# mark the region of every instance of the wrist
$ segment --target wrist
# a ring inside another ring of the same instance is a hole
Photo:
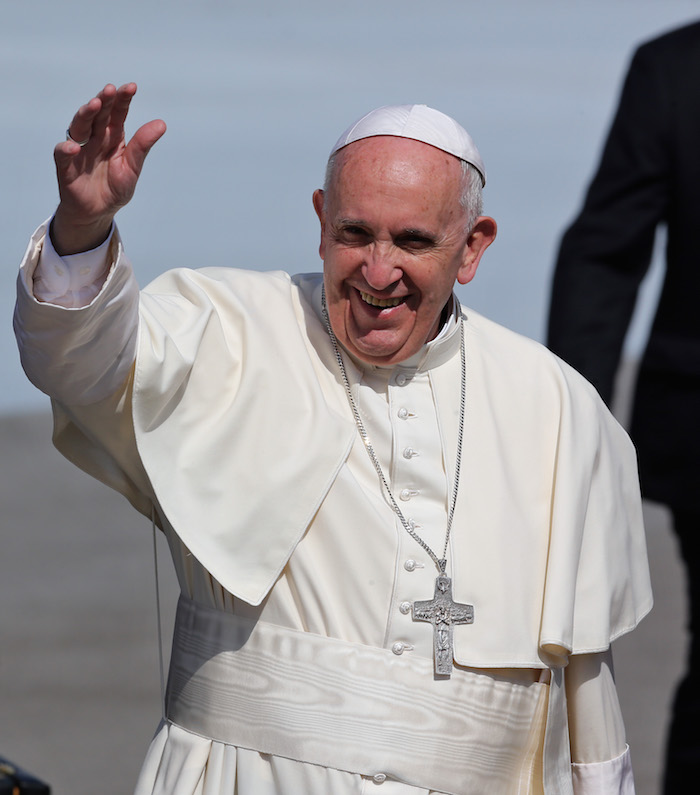
[[[85,252],[98,247],[109,237],[113,222],[113,216],[108,216],[86,222],[80,222],[67,216],[59,204],[49,229],[49,233],[56,253],[62,256]]]

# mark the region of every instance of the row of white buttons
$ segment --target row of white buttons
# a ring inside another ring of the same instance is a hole
[[[392,652],[397,655],[401,655],[405,651],[409,651],[415,648],[411,645],[400,641],[392,644]],[[417,568],[424,568],[424,564],[412,559],[407,559],[404,563],[404,569],[409,572],[413,571]],[[399,611],[404,615],[408,615],[411,611],[411,601],[402,601],[399,606]]]
[[[405,651],[413,650],[414,646],[404,642],[398,641],[392,645],[392,652],[396,655],[401,655]],[[421,493],[417,490],[407,488],[400,491],[399,498],[403,501],[408,501]],[[420,563],[413,559],[407,559],[404,563],[404,569],[409,572],[413,572],[417,568],[424,568],[424,564]],[[399,419],[405,420],[415,417],[415,413],[404,407],[398,410],[397,415]],[[409,446],[404,449],[403,454],[404,459],[409,460],[419,455],[419,452]],[[395,383],[399,386],[403,386],[410,380],[410,376],[404,373],[399,373],[395,379]],[[399,611],[404,615],[408,615],[411,611],[411,601],[402,601],[399,606]],[[379,778],[382,782],[387,778],[383,774],[379,774],[373,778],[376,783],[380,783]],[[413,520],[409,523],[413,526]]]

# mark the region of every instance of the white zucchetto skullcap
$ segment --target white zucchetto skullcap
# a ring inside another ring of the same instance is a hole
[[[482,185],[486,185],[486,174],[483,161],[470,135],[455,120],[443,113],[425,105],[399,105],[380,107],[368,113],[348,128],[340,137],[330,152],[331,158],[337,151],[355,141],[374,136],[394,136],[408,138],[431,145],[468,162],[478,170],[482,179]]]

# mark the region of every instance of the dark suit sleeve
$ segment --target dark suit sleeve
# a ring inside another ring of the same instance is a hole
[[[611,399],[615,373],[641,281],[650,264],[656,227],[666,217],[668,202],[669,147],[666,127],[669,117],[662,77],[656,68],[653,52],[646,46],[639,49],[633,58],[597,172],[589,188],[582,211],[562,239],[553,280],[548,331],[548,346],[588,378],[608,403]]]

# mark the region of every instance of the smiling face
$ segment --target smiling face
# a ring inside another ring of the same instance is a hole
[[[493,219],[481,217],[468,234],[466,213],[460,202],[463,176],[459,159],[434,147],[411,139],[378,135],[358,141],[339,151],[327,195],[316,190],[313,202],[321,223],[320,255],[324,261],[324,284],[331,327],[339,341],[359,359],[373,364],[390,365],[408,359],[437,334],[441,314],[451,294],[455,281],[465,284],[473,278],[482,253],[495,237],[496,227]]]

